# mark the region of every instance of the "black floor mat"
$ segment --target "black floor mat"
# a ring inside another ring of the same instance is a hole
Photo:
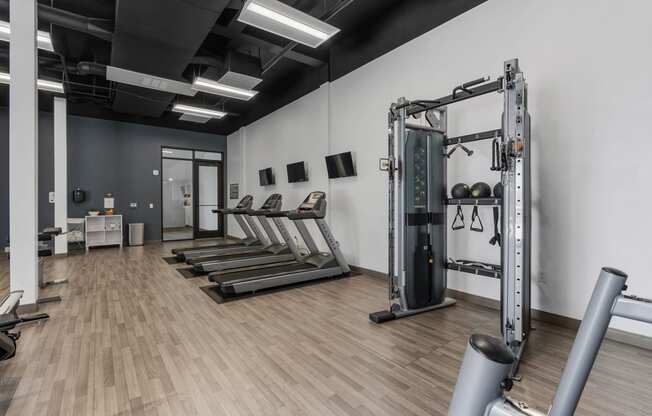
[[[347,275],[337,276],[319,279],[311,281],[276,287],[253,292],[233,295],[225,294],[221,291],[218,285],[211,285],[200,287],[200,289],[210,297],[214,301],[219,304],[235,301],[282,291],[319,284],[321,283],[362,275],[358,272],[352,271]]]
[[[176,269],[178,273],[182,276],[187,279],[205,276],[208,274],[206,273],[198,272],[194,271],[192,267],[188,267],[190,268],[180,268]]]
[[[163,257],[162,259],[168,264],[172,265],[180,263],[182,261],[176,260],[178,259],[174,256],[170,257]]]

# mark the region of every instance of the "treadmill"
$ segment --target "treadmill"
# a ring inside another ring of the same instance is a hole
[[[176,257],[178,261],[183,261],[203,256],[215,255],[222,249],[224,253],[245,247],[259,246],[261,242],[258,229],[254,234],[248,224],[250,219],[246,217],[246,211],[252,207],[253,199],[252,195],[245,195],[239,202],[235,208],[231,209],[215,209],[211,212],[218,213],[225,215],[232,214],[245,234],[245,238],[235,241],[225,240],[216,244],[201,246],[197,246],[174,249],[171,251]]]
[[[255,251],[247,251],[192,259],[187,262],[193,265],[193,269],[197,274],[243,267],[247,267],[292,261],[301,258],[281,219],[277,217],[271,218],[286,242],[281,244],[269,223],[267,215],[280,211],[282,204],[282,195],[273,193],[258,210],[247,210],[247,214],[258,219],[269,240],[269,244],[261,247]]]
[[[348,274],[351,270],[339,248],[339,244],[332,234],[328,225],[324,219],[326,214],[326,196],[324,192],[311,192],[297,210],[267,215],[271,217],[283,215],[293,222],[306,245],[309,252],[306,256],[293,262],[257,269],[231,270],[209,273],[209,280],[217,284],[218,289],[225,295],[234,295],[324,278]],[[320,252],[316,245],[305,224],[305,220],[314,220],[329,249],[329,253]],[[291,239],[289,235],[285,238]]]

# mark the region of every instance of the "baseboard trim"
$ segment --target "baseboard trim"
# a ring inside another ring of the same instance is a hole
[[[605,337],[610,340],[652,351],[652,338],[616,329],[610,328]],[[540,310],[532,309],[532,319],[541,322],[576,331],[579,329],[581,321],[576,319]],[[471,294],[452,289],[447,289],[447,296],[476,305],[485,307],[500,311],[500,301]],[[385,278],[388,274],[355,266],[351,266],[352,270],[356,270],[373,277],[378,277]]]
[[[352,271],[367,275],[376,278],[387,278],[387,273],[384,273],[354,265],[350,265],[350,267]]]

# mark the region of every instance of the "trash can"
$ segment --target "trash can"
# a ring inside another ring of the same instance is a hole
[[[144,223],[129,223],[129,246],[142,246],[144,243]]]

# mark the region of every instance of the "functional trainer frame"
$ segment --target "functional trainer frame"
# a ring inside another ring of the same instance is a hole
[[[644,323],[652,323],[652,300],[622,294],[626,289],[627,274],[614,268],[606,267],[602,269],[574,342],[549,411],[545,414],[531,408],[525,403],[517,401],[507,396],[505,392],[510,390],[513,383],[509,373],[516,358],[508,348],[498,340],[482,335],[473,335],[468,344],[449,409],[449,416],[567,416],[575,414],[576,409],[596,358],[613,316],[620,317]]]
[[[456,86],[450,95],[432,100],[407,101],[404,97],[392,104],[388,116],[388,158],[380,160],[380,169],[389,173],[388,294],[389,310],[370,314],[370,319],[378,323],[452,305],[455,301],[445,297],[448,269],[501,280],[501,324],[504,342],[516,356],[520,357],[530,330],[530,244],[531,240],[530,171],[530,117],[527,107],[527,85],[517,59],[504,62],[503,75],[494,81],[484,77]],[[447,220],[446,207],[463,205],[486,206],[501,206],[502,227],[501,265],[466,262],[449,261],[446,248]],[[491,170],[501,170],[502,198],[447,199],[446,164],[448,147],[481,140],[493,140],[498,150]],[[504,94],[504,104],[501,128],[455,137],[447,137],[447,113],[449,105],[494,92]],[[424,115],[430,127],[408,123],[410,117],[417,118]],[[423,291],[429,292],[429,296],[423,296]]]

